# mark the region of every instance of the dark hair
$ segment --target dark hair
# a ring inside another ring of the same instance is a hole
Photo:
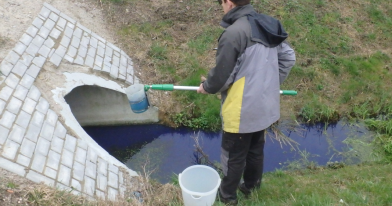
[[[249,2],[252,0],[229,0],[232,2],[237,6],[243,6],[251,3]],[[224,1],[229,1],[227,0],[226,0]]]

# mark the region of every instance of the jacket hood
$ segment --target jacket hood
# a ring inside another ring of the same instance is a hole
[[[288,36],[279,20],[267,15],[257,13],[252,6],[250,4],[243,6],[238,6],[229,11],[223,18],[221,24],[225,28],[226,28],[234,23],[235,21],[244,16],[247,16],[249,22],[251,27],[252,32],[251,40],[262,44],[268,47],[275,47],[282,43]]]

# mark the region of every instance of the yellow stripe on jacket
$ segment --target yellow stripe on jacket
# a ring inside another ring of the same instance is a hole
[[[223,126],[223,130],[227,132],[234,133],[239,133],[240,123],[242,104],[245,82],[245,77],[242,77],[242,78],[236,81],[229,89],[224,103],[222,107]]]

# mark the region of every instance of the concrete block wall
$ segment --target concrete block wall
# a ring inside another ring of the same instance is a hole
[[[133,176],[138,175],[110,155],[92,140],[82,129],[65,104],[61,115],[53,110],[48,100],[43,97],[40,90],[34,83],[44,65],[49,64],[56,68],[65,61],[77,65],[88,67],[95,71],[107,73],[113,79],[118,79],[129,85],[139,81],[133,74],[132,60],[123,51],[69,17],[49,4],[45,3],[40,12],[12,50],[0,64],[0,167],[38,183],[43,182],[52,186],[70,190],[76,194],[82,194],[94,198],[114,199],[119,195],[124,195],[125,188],[128,183],[124,181],[125,176]],[[78,85],[84,85],[83,80],[90,79],[80,74],[67,74],[79,79],[75,85],[66,88],[68,92]],[[90,77],[98,79],[104,87],[115,83],[95,77]],[[58,93],[53,96],[59,98]],[[60,97],[57,101],[64,101]],[[94,81],[88,84],[95,84]]]

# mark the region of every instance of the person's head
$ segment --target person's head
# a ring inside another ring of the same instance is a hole
[[[250,0],[217,0],[219,4],[221,4],[223,8],[225,15],[228,12],[233,8],[237,6],[242,6],[246,5],[250,3]]]

